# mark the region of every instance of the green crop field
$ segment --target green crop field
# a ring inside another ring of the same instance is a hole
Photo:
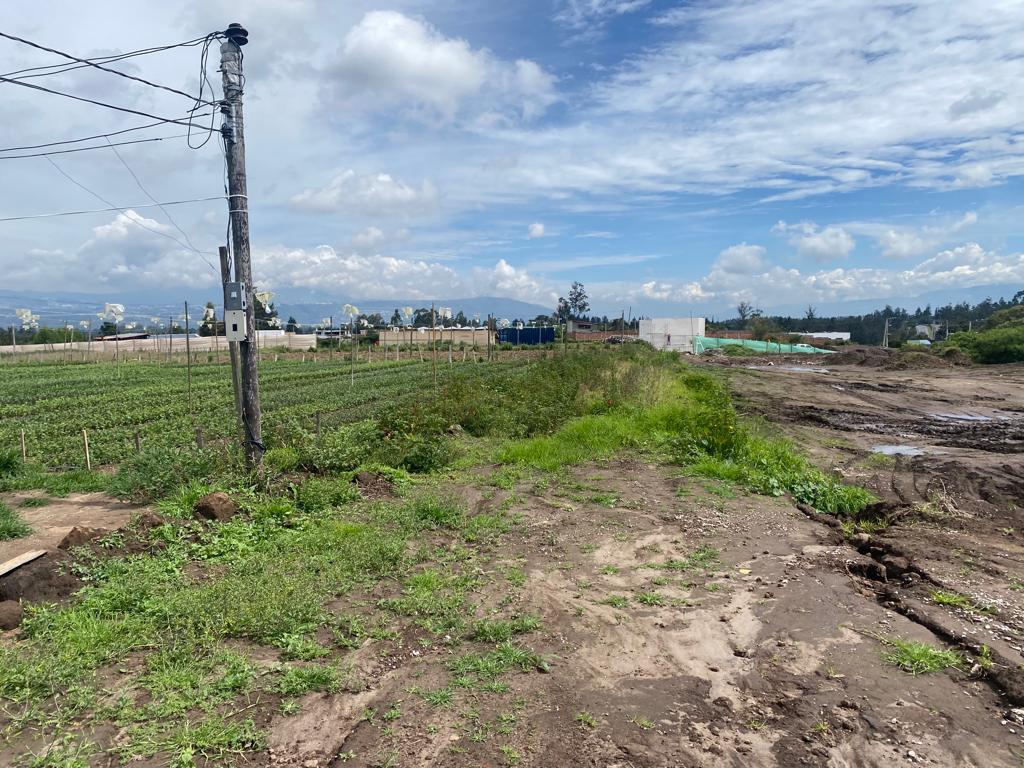
[[[50,467],[83,467],[82,430],[88,430],[92,462],[99,465],[117,463],[135,452],[134,435],[138,432],[144,447],[184,445],[194,441],[197,427],[210,439],[229,436],[235,428],[230,367],[209,365],[193,366],[191,400],[189,404],[186,366],[148,363],[63,365],[57,363],[0,368],[0,449],[18,448],[21,429],[25,432],[28,458]],[[350,365],[349,361],[318,362],[262,361],[260,371],[265,435],[292,422],[312,426],[316,412],[324,413],[324,425],[365,418],[380,404],[431,392],[433,376],[430,362],[409,361]],[[447,360],[438,359],[438,377],[443,383],[450,371]],[[489,363],[502,368],[510,363]]]

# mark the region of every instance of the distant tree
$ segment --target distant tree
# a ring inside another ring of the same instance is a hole
[[[741,301],[736,308],[737,314],[740,320],[745,324],[751,317],[754,310],[753,306],[748,301]]]
[[[294,317],[295,316],[289,316],[285,329],[289,333],[299,333],[299,325]]]
[[[568,301],[563,297],[559,297],[555,313],[555,315],[559,322],[564,322],[570,319],[571,313],[571,308]]]
[[[581,315],[590,309],[589,298],[582,283],[574,281],[570,289],[568,297],[568,303],[573,314],[577,316]]]
[[[117,326],[114,322],[109,320],[103,322],[99,327],[97,331],[97,335],[101,336],[116,335],[118,331]]]
[[[389,324],[392,326],[398,326],[402,325],[402,317],[400,311],[396,308],[393,313],[390,320]]]
[[[454,324],[460,327],[468,326],[469,322],[468,319],[462,310],[461,310],[456,313],[454,320]]]
[[[813,305],[809,305],[805,311],[805,319],[809,320],[813,320],[817,318],[816,309]]]
[[[431,308],[419,308],[414,311],[413,318],[413,327],[431,327],[433,314]]]

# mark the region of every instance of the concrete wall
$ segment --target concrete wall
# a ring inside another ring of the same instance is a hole
[[[437,328],[433,335],[433,340],[437,342],[452,342],[460,344],[483,346],[487,344],[487,336],[488,332],[485,328],[469,329],[445,329]],[[415,328],[410,331],[379,331],[379,344],[386,345],[430,344],[432,335],[429,328]],[[495,339],[492,332],[492,345]]]
[[[688,318],[657,318],[640,321],[639,338],[652,345],[655,349],[676,351],[690,353],[694,353],[693,336],[705,336],[705,318]]]

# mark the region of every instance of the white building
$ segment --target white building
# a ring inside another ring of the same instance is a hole
[[[796,334],[801,336],[816,339],[820,339],[836,341],[842,341],[849,342],[851,338],[851,332],[803,332],[797,331]]]
[[[652,345],[655,349],[694,353],[693,337],[705,335],[705,317],[690,317],[688,318],[659,318],[640,320],[639,325],[639,339]]]

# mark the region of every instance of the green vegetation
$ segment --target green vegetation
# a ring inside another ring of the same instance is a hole
[[[976,362],[990,364],[1020,362],[1024,361],[1024,304],[1018,304],[994,312],[987,320],[984,329],[977,331],[962,331],[951,335],[947,342],[943,344],[944,349],[958,348],[965,352]]]
[[[886,638],[882,641],[891,649],[883,654],[883,658],[886,662],[896,666],[913,675],[917,675],[945,670],[951,668],[961,668],[964,660],[961,654],[955,651],[937,648],[928,644],[899,638]]]
[[[31,528],[19,517],[17,513],[4,503],[0,502],[0,540],[19,538],[27,536],[31,533]]]
[[[548,471],[613,455],[622,450],[649,450],[667,453],[691,473],[735,485],[760,494],[779,496],[786,493],[820,511],[838,514],[854,514],[875,499],[866,490],[846,484],[814,467],[785,440],[763,434],[763,429],[739,419],[726,388],[711,375],[689,371],[665,356],[636,355],[619,363],[620,392],[632,393],[617,406],[600,408],[600,412],[574,419],[550,435],[514,442],[498,453],[499,462],[528,465]]]
[[[430,367],[415,363],[356,367],[356,387],[349,386],[347,366],[265,362],[268,454],[264,473],[254,477],[219,439],[234,435],[230,385],[223,368],[199,366],[192,397],[202,403],[208,448],[192,447],[194,421],[179,396],[183,371],[171,365],[9,366],[0,382],[0,445],[11,442],[15,425],[29,422],[32,461],[23,465],[19,453],[0,452],[0,491],[41,488],[48,498],[97,489],[154,506],[162,520],[112,535],[99,546],[72,551],[72,569],[85,586],[63,604],[28,604],[20,635],[0,642],[0,707],[9,740],[43,729],[56,735],[46,760],[75,768],[103,749],[71,734],[117,733],[119,757],[179,766],[229,763],[266,744],[254,708],[294,715],[305,692],[358,690],[347,654],[370,643],[382,656],[405,647],[446,647],[450,679],[419,695],[433,707],[454,706],[458,697],[505,693],[514,681],[511,673],[547,669],[547,662],[526,645],[540,620],[513,608],[527,582],[522,561],[496,558],[494,543],[517,524],[515,491],[533,467],[552,470],[629,450],[676,461],[717,489],[786,493],[828,511],[853,512],[868,496],[812,468],[792,447],[739,418],[719,381],[640,346],[443,369],[437,396],[421,396],[431,388]],[[653,589],[675,572],[709,571],[721,554],[707,546],[649,566],[662,572],[642,592],[606,596],[604,605],[666,606],[671,600]],[[194,520],[195,502],[213,490],[229,494],[241,512],[225,523]],[[617,495],[551,475],[545,488],[609,507],[619,504]],[[50,470],[78,464],[80,428],[89,428],[96,463],[119,462],[116,471]],[[30,532],[14,511],[0,503],[0,539]],[[465,471],[496,458],[506,464],[487,478]],[[488,495],[478,507],[466,503],[481,486]],[[451,491],[451,476],[470,487],[468,492]],[[495,584],[505,596],[496,606],[489,603]],[[378,722],[401,718],[396,704]],[[581,712],[577,722],[594,728],[594,717]],[[142,433],[143,451],[134,452],[134,432]],[[317,435],[312,416],[326,413]],[[382,493],[366,476],[381,480]]]

